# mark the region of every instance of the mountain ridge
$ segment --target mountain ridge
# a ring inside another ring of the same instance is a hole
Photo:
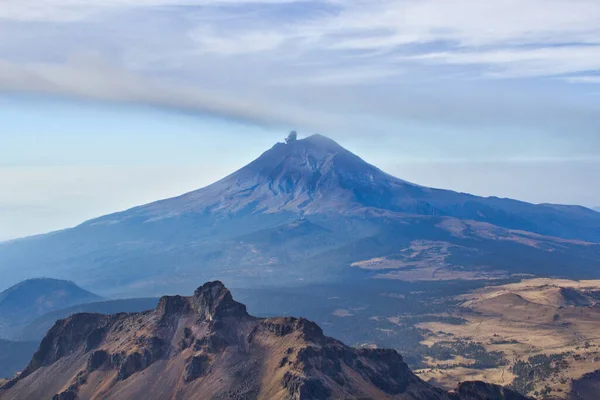
[[[527,399],[517,393],[497,386],[480,383],[464,383],[456,391],[447,393],[426,383],[413,374],[396,351],[383,349],[353,349],[334,339],[325,336],[318,325],[304,318],[284,317],[258,318],[249,315],[244,305],[233,300],[231,293],[220,281],[204,283],[191,297],[163,296],[156,309],[142,313],[106,315],[94,314],[76,314],[55,324],[48,333],[25,370],[0,388],[0,397],[7,399],[53,398],[57,399],[118,398],[136,398],[142,396],[148,399],[170,398],[176,393],[179,398],[244,399],[318,399],[364,397],[376,399],[481,400],[497,394],[496,399]]]

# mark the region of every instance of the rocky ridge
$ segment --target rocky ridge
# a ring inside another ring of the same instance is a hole
[[[486,399],[486,393],[511,393],[498,399],[524,399],[515,393],[492,385],[460,386],[455,392],[447,393],[428,384],[413,374],[396,351],[384,349],[355,349],[324,335],[320,327],[306,319],[289,317],[257,318],[248,314],[244,305],[233,300],[231,292],[219,281],[206,283],[190,297],[174,296],[163,297],[155,310],[139,313],[107,315],[93,314],[77,314],[57,322],[44,339],[28,366],[0,389],[0,399],[25,399],[52,398],[58,400],[101,398],[105,399],[134,398],[159,399],[163,398],[262,399],[313,399],[344,398],[400,399]]]

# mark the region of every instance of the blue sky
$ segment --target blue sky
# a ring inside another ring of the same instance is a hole
[[[302,134],[323,133],[394,175],[423,184],[482,194],[513,197],[529,201],[600,205],[600,71],[600,3],[595,0],[321,0],[96,0],[5,0],[0,9],[0,185],[0,240],[71,226],[88,218],[200,187],[247,163],[294,128]]]

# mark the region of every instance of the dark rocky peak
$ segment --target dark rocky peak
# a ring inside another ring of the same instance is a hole
[[[246,306],[233,300],[231,293],[219,280],[213,282],[209,282],[198,288],[191,297],[175,296],[163,296],[160,300],[157,307],[157,311],[164,317],[174,316],[191,313],[199,314],[200,320],[211,321],[215,319],[230,317],[240,318],[248,315],[246,310]]]
[[[234,317],[238,318],[248,316],[246,306],[233,300],[231,293],[220,281],[214,281],[206,283],[195,291],[192,300],[192,307],[197,314],[200,314],[203,319],[210,321],[216,319],[228,317]]]

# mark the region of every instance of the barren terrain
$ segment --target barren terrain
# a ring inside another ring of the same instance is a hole
[[[452,324],[440,322],[426,322],[416,325],[428,332],[423,343],[431,348],[431,355],[424,360],[431,368],[424,368],[416,372],[424,379],[449,387],[463,380],[483,380],[504,385],[510,385],[529,395],[551,395],[564,398],[571,389],[573,379],[580,379],[583,375],[600,369],[600,281],[577,281],[539,278],[524,280],[518,283],[484,288],[455,298],[462,302],[452,316],[464,319],[465,324]],[[469,354],[477,355],[469,358]]]

